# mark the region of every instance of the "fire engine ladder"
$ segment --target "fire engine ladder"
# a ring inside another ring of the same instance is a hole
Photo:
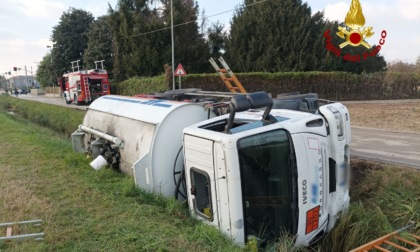
[[[415,235],[407,232],[407,236],[412,241],[410,241],[398,235],[401,231],[405,230],[413,226],[415,224],[413,223],[409,225],[393,232],[352,250],[350,252],[366,252],[372,249],[375,249],[372,251],[381,251],[385,252],[398,251],[412,252],[416,252],[420,251],[420,244],[418,243],[420,240],[420,236]]]
[[[85,98],[85,102],[87,103],[91,101],[91,96],[90,92],[89,87],[88,77],[86,76],[82,77],[84,78],[84,88]]]
[[[209,61],[213,67],[219,74],[221,78],[230,92],[235,93],[239,92],[242,93],[246,93],[246,91],[242,85],[236,77],[233,72],[229,67],[222,57],[221,56],[218,60],[224,68],[220,69],[216,62],[213,58],[210,58]],[[227,74],[229,77],[225,76]]]
[[[38,241],[43,240],[44,233],[43,232],[37,233],[21,234],[17,235],[13,235],[14,228],[18,230],[25,229],[25,225],[41,226],[42,220],[31,220],[29,221],[14,222],[6,223],[0,223],[0,227],[5,228],[6,228],[6,236],[0,236],[0,243],[5,242],[14,241],[18,241],[30,239],[33,239]]]

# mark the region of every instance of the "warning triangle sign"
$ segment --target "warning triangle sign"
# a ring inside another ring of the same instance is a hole
[[[174,76],[186,76],[187,74],[182,65],[180,64],[179,64],[174,73]]]

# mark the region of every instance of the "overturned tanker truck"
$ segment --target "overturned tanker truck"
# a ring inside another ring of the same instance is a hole
[[[255,236],[264,244],[275,241],[284,229],[296,236],[296,245],[308,245],[314,243],[333,228],[338,218],[349,206],[349,183],[350,165],[349,145],[351,137],[349,112],[343,104],[318,99],[316,94],[279,96],[273,99],[263,92],[236,95],[229,93],[211,93],[192,89],[171,91],[139,97],[129,97],[109,95],[98,98],[88,108],[83,123],[72,135],[74,149],[78,152],[89,153],[94,159],[91,164],[96,170],[107,164],[134,177],[135,184],[146,191],[161,193],[166,196],[185,197],[188,203],[191,214],[196,218],[216,227],[239,245],[244,245]],[[221,102],[211,97],[226,96],[232,97],[229,102]]]

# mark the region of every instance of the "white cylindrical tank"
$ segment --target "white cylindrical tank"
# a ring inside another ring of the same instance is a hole
[[[154,99],[107,95],[97,99],[89,106],[82,125],[121,139],[123,144],[120,150],[120,169],[124,172],[134,176],[136,184],[147,191],[159,192],[166,196],[173,195],[175,190],[174,169],[179,172],[183,167],[182,134],[185,127],[207,119],[215,115],[200,104]],[[91,133],[85,132],[85,144],[89,147]]]

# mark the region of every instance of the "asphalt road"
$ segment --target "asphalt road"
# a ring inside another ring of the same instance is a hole
[[[420,169],[420,134],[409,132],[400,132],[368,128],[352,127],[352,138],[350,146],[351,154],[353,156],[374,161],[394,164],[408,166]]]
[[[29,94],[25,95],[18,95],[18,98],[22,99],[35,101],[50,104],[67,107],[73,108],[81,110],[86,110],[88,106],[89,105],[83,105],[77,106],[74,104],[66,104],[66,103],[63,98],[58,95],[55,96],[51,95],[45,96],[47,95],[34,95]]]
[[[420,133],[390,131],[386,130],[356,127],[352,127],[351,155],[354,157],[380,162],[407,166],[420,169]],[[78,109],[86,110],[88,106],[84,105],[78,106],[71,104],[67,105],[61,97],[39,96],[29,94],[27,95],[19,95],[18,98],[30,100]]]

